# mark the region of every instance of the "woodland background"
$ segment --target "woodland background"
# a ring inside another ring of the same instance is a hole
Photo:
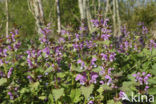
[[[154,34],[156,30],[155,28],[156,16],[156,1],[154,0],[0,0],[0,29],[1,35],[5,35],[6,34],[13,29],[20,29],[20,34],[23,36],[20,38],[31,38],[35,36],[36,38],[36,33],[40,33],[39,28],[41,28],[45,26],[49,23],[51,23],[51,27],[53,28],[53,32],[51,36],[54,36],[58,31],[58,33],[63,29],[74,31],[78,31],[80,24],[87,20],[87,23],[85,23],[91,33],[92,31],[92,24],[90,21],[100,15],[103,18],[109,18],[112,24],[113,28],[114,36],[116,33],[116,35],[120,34],[119,26],[127,25],[127,27],[132,29],[135,28],[137,23],[142,22],[148,27],[150,27],[150,29]]]

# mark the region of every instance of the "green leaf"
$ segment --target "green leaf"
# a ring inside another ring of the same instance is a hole
[[[50,94],[49,97],[51,104],[54,104],[54,99],[52,94]]]
[[[7,79],[5,78],[1,78],[0,81],[0,86],[1,86],[7,82]]]
[[[97,91],[99,92],[99,97],[102,99],[105,97],[102,95],[104,91],[104,87],[103,89],[102,84]]]
[[[91,85],[87,87],[82,86],[80,89],[81,89],[81,93],[85,96],[86,99],[88,99],[93,90],[94,86],[92,85]]]
[[[45,73],[48,73],[52,71],[53,69],[53,67],[51,66],[45,70]]]
[[[38,98],[42,100],[45,100],[46,98],[46,96],[39,96]]]
[[[108,99],[107,104],[123,104],[120,102],[114,102],[114,100],[109,100]]]
[[[104,84],[100,86],[105,90],[109,90],[113,89],[106,84]]]
[[[151,73],[154,75],[156,75],[156,62],[152,67]]]
[[[72,70],[79,72],[83,72],[84,70],[80,68],[82,67],[79,66],[77,67],[76,67]]]
[[[65,77],[65,75],[67,74],[63,73],[59,72],[61,73],[57,73],[57,76],[61,78]]]
[[[156,86],[154,87],[149,89],[148,91],[150,95],[156,95]]]
[[[149,84],[156,84],[156,77],[152,77],[154,78],[148,80]]]
[[[97,41],[96,44],[102,44],[109,45],[110,43],[110,41],[108,40],[104,40],[106,41]]]
[[[99,72],[103,70],[99,67],[93,69],[94,72]]]
[[[28,88],[22,88],[20,91],[21,94],[23,94],[30,91],[29,90]]]
[[[71,64],[71,69],[72,71],[83,72],[84,70],[80,68],[82,67],[79,66],[77,67],[73,64]]]
[[[40,67],[35,70],[38,72],[44,72],[43,68],[41,67]]]
[[[38,89],[40,83],[39,82],[34,82],[36,83],[32,83],[30,86],[31,90],[38,90]]]
[[[76,103],[80,100],[79,96],[80,98],[81,93],[80,89],[72,89],[70,95],[70,99],[71,97],[72,102]]]
[[[63,96],[64,92],[64,89],[62,88],[60,89],[53,89],[53,91],[52,92],[56,101],[62,96]]]
[[[131,81],[126,81],[128,82],[123,82],[123,84],[121,88],[122,92],[123,91],[129,96],[132,94],[130,93],[137,90],[135,86],[137,84],[135,82]]]

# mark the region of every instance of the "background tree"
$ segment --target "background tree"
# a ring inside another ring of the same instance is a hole
[[[29,4],[30,10],[34,16],[34,17],[36,21],[36,25],[38,34],[41,34],[41,30],[44,25],[44,14],[41,0],[29,0],[30,3]]]
[[[6,36],[8,36],[9,28],[9,19],[8,6],[8,0],[5,0],[6,13]]]
[[[57,20],[58,32],[59,34],[61,31],[61,24],[60,11],[59,0],[56,0],[57,13]]]

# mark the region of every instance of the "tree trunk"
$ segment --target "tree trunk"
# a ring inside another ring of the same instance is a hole
[[[120,30],[121,26],[121,22],[119,12],[118,0],[116,0],[116,11],[117,15],[118,27],[118,34],[116,35],[120,36],[121,34],[121,28]]]
[[[108,12],[110,8],[109,0],[107,0],[106,3],[105,15],[105,19],[107,17],[108,13]]]
[[[57,12],[57,21],[58,31],[59,35],[61,31],[61,24],[60,11],[59,0],[56,0]]]
[[[91,20],[92,18],[90,10],[89,0],[87,0],[87,5],[86,6],[87,10],[86,8],[87,17],[88,27],[90,32],[91,32],[93,27],[92,26]]]
[[[81,22],[85,19],[85,16],[84,11],[85,13],[83,6],[83,0],[79,0],[79,8],[80,12]]]
[[[44,25],[44,14],[41,0],[30,0],[30,6],[29,4],[30,8],[30,9],[33,14],[35,18],[36,22],[37,31],[39,35],[41,34],[41,30]]]
[[[6,14],[6,36],[8,36],[8,33],[9,29],[8,31],[9,25],[9,20],[8,7],[8,0],[5,1]]]
[[[112,14],[113,22],[113,32],[114,34],[112,35],[116,36],[117,35],[116,24],[116,9],[115,0],[113,0],[113,16]]]
[[[81,19],[81,27],[84,28],[82,27],[87,27],[87,11],[86,13],[87,10],[87,6],[86,8],[87,4],[86,6],[87,1],[85,0],[79,0],[79,7]]]
[[[98,9],[100,12],[101,8],[101,0],[98,0]]]

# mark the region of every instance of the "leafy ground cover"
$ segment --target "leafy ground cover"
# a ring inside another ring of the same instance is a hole
[[[87,29],[82,26],[78,32],[74,33],[66,30],[62,30],[59,38],[55,41],[48,38],[48,34],[52,31],[47,25],[42,31],[42,37],[38,38],[36,42],[32,41],[26,41],[24,42],[19,40],[20,34],[18,34],[18,30],[12,31],[9,36],[3,37],[0,38],[0,100],[0,104],[121,104],[122,102],[123,95],[125,92],[130,99],[131,97],[131,93],[150,96],[151,95],[156,96],[156,45],[155,40],[152,40],[151,36],[146,27],[142,23],[138,24],[136,30],[128,31],[125,26],[121,27],[122,35],[118,37],[112,36],[112,32],[111,27],[108,19],[105,20],[92,20],[94,27],[94,32],[90,34],[88,33]],[[146,99],[144,99],[142,104],[147,104]]]

